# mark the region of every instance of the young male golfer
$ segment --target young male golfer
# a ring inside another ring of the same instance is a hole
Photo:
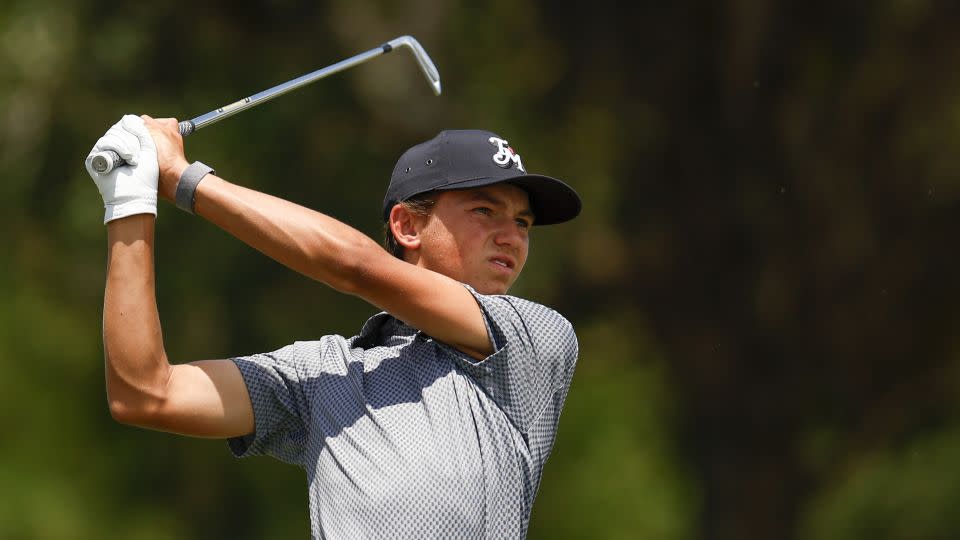
[[[526,173],[519,155],[499,136],[482,130],[446,131],[404,153],[393,171],[382,209],[391,253],[353,228],[313,210],[227,182],[201,163],[188,164],[175,120],[126,115],[98,141],[91,152],[113,149],[130,164],[100,176],[86,165],[105,202],[108,250],[103,326],[107,391],[110,411],[119,422],[186,435],[227,438],[236,456],[267,454],[307,470],[312,535],[317,538],[524,538],[543,467],[550,453],[578,354],[577,340],[571,324],[554,310],[505,294],[527,261],[530,226],[563,222],[578,215],[581,203],[575,191],[559,180]],[[344,293],[359,296],[383,311],[367,321],[355,338],[327,335],[315,341],[300,341],[273,352],[223,360],[171,363],[165,352],[154,289],[153,245],[157,195],[201,216],[288,267]]]

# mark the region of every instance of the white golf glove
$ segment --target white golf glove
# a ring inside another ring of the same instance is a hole
[[[140,117],[133,115],[125,115],[120,121],[112,126],[96,143],[85,161],[86,169],[96,184],[103,199],[105,208],[104,223],[131,215],[144,213],[157,214],[158,163],[156,145]],[[110,172],[102,175],[93,170],[91,163],[93,154],[105,150],[113,150],[126,161],[126,165],[116,167]]]

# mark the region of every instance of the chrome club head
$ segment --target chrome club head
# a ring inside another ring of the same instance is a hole
[[[399,47],[406,47],[411,50],[418,64],[431,86],[436,95],[441,95],[441,85],[439,73],[433,62],[426,52],[416,39],[409,35],[405,35],[389,41],[386,45],[393,49]]]

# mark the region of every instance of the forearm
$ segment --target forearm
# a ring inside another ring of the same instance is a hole
[[[213,175],[207,175],[198,187],[195,199],[195,212],[251,246],[295,271],[322,282],[342,292],[356,293],[356,283],[359,265],[383,251],[376,242],[355,229],[333,218],[299,205],[231,183]]]
[[[153,251],[155,217],[146,213],[108,222],[108,255],[103,317],[103,332],[107,389],[111,412],[121,421],[135,421],[138,414],[153,401],[162,400],[162,391],[169,373],[169,365],[163,347],[163,341],[155,295]]]

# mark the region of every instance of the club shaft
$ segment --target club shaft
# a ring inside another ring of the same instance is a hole
[[[179,130],[182,136],[188,136],[197,130],[267,101],[338,72],[349,68],[392,50],[388,44],[359,54],[331,65],[275,86],[227,105],[218,108],[187,121],[180,122]],[[106,150],[95,156],[92,162],[95,171],[101,174],[108,173],[114,168],[125,163],[121,156],[112,150]]]
[[[430,58],[416,40],[409,36],[401,36],[379,47],[367,51],[289,81],[285,82],[253,95],[216,109],[187,121],[180,122],[179,129],[182,136],[188,136],[194,131],[311,83],[391,51],[397,47],[408,47],[413,53],[423,74],[427,77],[435,94],[439,95],[441,91],[439,74]],[[112,169],[125,163],[121,156],[112,150],[104,150],[92,156],[91,165],[98,174],[108,174]]]
[[[289,92],[338,72],[349,68],[390,51],[389,47],[381,46],[294,79],[280,84],[268,89],[206,113],[190,120],[194,130],[199,129]]]

